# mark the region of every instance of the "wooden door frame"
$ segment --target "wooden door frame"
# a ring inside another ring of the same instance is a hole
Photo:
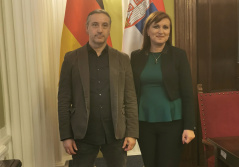
[[[196,0],[176,0],[174,1],[175,5],[175,44],[176,46],[185,50],[187,54],[191,68],[192,72],[193,82],[195,84],[197,80],[197,60],[196,41],[197,37],[196,24]]]

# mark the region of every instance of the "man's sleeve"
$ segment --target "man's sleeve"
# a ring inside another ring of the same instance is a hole
[[[58,96],[58,115],[59,123],[60,139],[63,140],[71,138],[73,138],[73,135],[70,120],[70,110],[72,102],[72,98],[71,81],[71,73],[72,63],[69,61],[68,56],[69,53],[67,53],[63,62],[61,70],[59,85]]]
[[[133,77],[132,70],[129,58],[130,57],[126,55],[124,58],[125,58],[125,70],[126,68],[125,77],[125,85],[124,96],[125,94],[124,101],[125,105],[126,123],[126,132],[125,136],[128,137],[132,137],[137,138],[139,137],[138,112],[137,100],[135,91],[135,87]]]

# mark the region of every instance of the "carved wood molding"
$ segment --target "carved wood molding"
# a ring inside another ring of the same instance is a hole
[[[197,54],[196,47],[196,35],[197,37],[196,28],[196,0],[175,0],[175,45],[180,48],[184,49],[186,51],[191,68],[192,71],[193,83],[196,89],[197,77],[197,57],[196,52]]]

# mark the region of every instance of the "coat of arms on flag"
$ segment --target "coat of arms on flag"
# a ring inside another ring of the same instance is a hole
[[[146,13],[146,10],[144,9],[148,9],[150,4],[150,1],[140,0],[135,0],[130,2],[128,7],[127,16],[126,20],[125,27],[126,28],[130,27],[136,24],[145,17]]]
[[[144,23],[146,19],[149,15],[155,11],[165,11],[163,0],[130,0],[128,8],[125,26],[123,38],[122,51],[130,55],[132,51],[140,48],[143,40],[142,38],[143,38],[142,34]]]

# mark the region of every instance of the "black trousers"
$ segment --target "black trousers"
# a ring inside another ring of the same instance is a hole
[[[145,166],[146,167],[178,167],[180,162],[182,151],[183,146],[182,141],[183,125],[182,120],[175,120],[177,121],[167,122],[152,123],[141,121],[139,123],[139,139],[138,141],[143,159]]]
[[[126,167],[127,153],[122,148],[124,140],[122,139],[123,140],[118,140],[114,142],[109,144],[100,145],[94,145],[85,143],[79,140],[76,140],[76,144],[78,149],[79,150],[75,152],[78,154],[72,155],[73,161],[73,167],[94,167],[94,163],[99,152],[100,149],[102,153],[108,167]]]

